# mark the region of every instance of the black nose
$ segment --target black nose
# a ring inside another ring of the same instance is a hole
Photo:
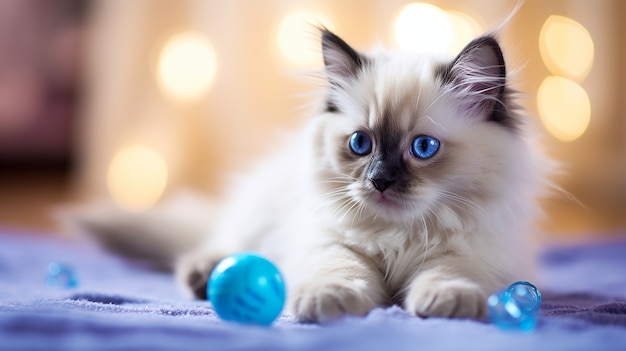
[[[371,181],[375,188],[381,192],[383,192],[392,185],[395,181],[395,179],[374,178],[370,178],[369,180]]]

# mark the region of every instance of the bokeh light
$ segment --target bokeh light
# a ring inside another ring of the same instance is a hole
[[[548,76],[542,83],[539,89],[537,101],[539,113],[543,124],[550,134],[562,141],[567,142],[575,140],[584,134],[590,122],[591,109],[589,97],[584,89],[574,81],[566,78],[555,76]]]
[[[299,10],[290,13],[283,19],[279,27],[278,38],[280,50],[287,61],[293,66],[300,68],[310,68],[322,65],[323,61],[321,53],[321,47],[317,33],[316,26],[322,26],[327,28],[332,31],[334,28],[330,19],[323,14],[313,11]]]
[[[450,54],[455,55],[459,53],[470,41],[474,39],[482,32],[482,28],[474,18],[462,12],[452,11],[446,11],[446,13],[449,17],[453,27],[453,40],[449,52]]]
[[[184,32],[176,35],[166,42],[160,54],[158,65],[158,84],[165,94],[183,102],[187,102],[199,99],[207,93],[215,77],[217,66],[216,54],[208,40],[198,33],[192,32]]]
[[[441,54],[448,53],[452,45],[454,38],[454,26],[449,16],[441,9],[433,5],[424,3],[412,3],[404,6],[397,17],[395,24],[395,34],[397,43],[401,50],[423,54]]]
[[[561,75],[575,80],[580,82],[586,77],[592,67],[594,56],[594,44],[591,36],[584,26],[572,19],[566,17],[553,15],[548,18],[541,29],[539,42],[541,56],[545,64],[551,73],[555,75]]]
[[[412,3],[403,7],[398,16],[395,23],[395,29],[396,42],[401,50],[421,54],[444,54],[452,56],[457,54],[473,39],[480,34],[481,28],[477,21],[465,13],[456,11],[445,11],[433,5],[425,3]]]
[[[162,155],[155,150],[146,146],[136,145],[123,147],[115,154],[108,168],[107,183],[111,198],[120,206],[127,209],[137,211],[147,209],[156,203],[164,193],[167,185],[168,171],[166,162]]]

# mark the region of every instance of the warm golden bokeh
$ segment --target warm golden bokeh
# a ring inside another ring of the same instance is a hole
[[[594,47],[592,38],[584,26],[572,19],[567,17],[553,15],[548,18],[542,27],[539,38],[539,46],[542,59],[549,71],[555,75],[544,79],[539,88],[537,102],[538,109],[543,125],[549,133],[560,141],[569,142],[580,138],[588,128],[591,117],[591,107],[589,95],[577,82],[583,81],[593,66]]]
[[[449,16],[440,8],[427,3],[411,3],[404,6],[399,13],[395,23],[395,32],[397,43],[402,50],[410,52],[426,54],[443,54],[448,53],[454,40],[454,26]]]
[[[543,60],[550,72],[555,75],[561,75],[580,82],[586,77],[592,67],[594,55],[594,44],[590,34],[584,26],[572,19],[567,17],[553,15],[548,18],[541,29],[539,43],[540,41],[540,52]]]
[[[38,177],[23,176],[20,169],[13,180],[0,185],[0,224],[22,222],[35,212],[33,223],[50,223],[41,219],[52,203],[70,199],[122,198],[148,184],[125,170],[140,165],[139,161],[113,167],[129,145],[149,147],[146,169],[154,169],[140,179],[152,178],[156,185],[130,207],[143,208],[185,187],[214,196],[227,192],[230,171],[243,169],[276,145],[281,132],[299,125],[317,110],[324,97],[320,80],[323,66],[316,26],[324,25],[364,53],[376,48],[454,56],[474,37],[497,29],[513,87],[527,119],[532,119],[548,137],[543,139],[548,152],[562,165],[567,174],[555,180],[571,197],[558,197],[549,204],[544,228],[552,233],[565,232],[567,237],[626,228],[626,90],[625,0],[590,1],[586,0],[525,0],[515,15],[509,16],[519,0],[443,0],[421,1],[402,0],[234,1],[204,0],[92,0],[89,12],[61,15],[51,10],[58,1],[11,1],[12,6],[23,8],[24,19],[15,19],[11,25],[26,40],[0,41],[1,92],[7,93],[0,100],[0,159],[27,165],[25,172]],[[52,156],[64,168],[49,179],[50,189],[45,190],[47,172],[30,171],[31,161],[48,168]],[[59,25],[49,30],[43,29],[58,20]],[[47,205],[34,210],[37,200]],[[11,19],[4,11],[5,24]]]
[[[446,11],[446,13],[450,19],[453,27],[454,39],[450,47],[449,52],[453,55],[459,52],[472,40],[478,35],[482,34],[482,30],[480,24],[472,17],[465,13],[457,11]]]
[[[591,116],[591,107],[589,97],[585,90],[576,83],[566,78],[555,76],[549,76],[544,80],[539,88],[537,102],[540,115],[543,124],[549,133],[561,141],[566,142],[572,141],[583,135],[589,125]]]
[[[169,39],[163,48],[159,58],[157,78],[160,87],[165,94],[175,99],[187,102],[200,99],[206,95],[213,81],[217,67],[216,54],[210,43],[201,34],[193,32],[184,32],[176,35]]]
[[[427,3],[409,3],[402,8],[394,23],[394,31],[397,45],[402,51],[425,54],[444,54],[452,57],[462,50],[464,46],[481,33],[481,28],[477,21],[467,14],[459,11],[445,11],[438,7]]]
[[[321,26],[333,30],[334,26],[330,19],[325,15],[319,12],[304,10],[298,10],[288,14],[282,20],[279,28],[278,39],[280,50],[283,56],[290,65],[297,68],[307,68],[320,67],[322,63],[322,57],[319,48],[319,41],[316,28]]]
[[[162,155],[157,151],[151,148],[140,145],[132,145],[120,149],[114,156],[109,165],[107,176],[107,182],[110,195],[113,200],[119,205],[124,208],[137,211],[149,208],[157,202],[161,197],[166,189],[168,177],[168,170],[167,165]]]

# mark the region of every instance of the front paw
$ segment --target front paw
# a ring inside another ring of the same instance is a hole
[[[334,320],[345,315],[350,315],[361,316],[365,315],[375,308],[376,304],[373,298],[367,294],[364,288],[364,282],[339,279],[323,279],[325,280],[307,284],[295,290],[293,294],[291,309],[296,318],[301,321],[308,322],[320,322],[322,323]]]
[[[178,283],[194,297],[198,299],[207,300],[207,285],[210,274],[215,266],[227,255],[223,254],[200,251],[197,251],[188,254],[182,257],[177,264],[176,269],[176,276]]]
[[[410,288],[405,301],[405,307],[407,311],[421,317],[438,317],[455,318],[484,319],[487,315],[487,306],[486,301],[487,297],[480,287],[475,283],[461,279],[451,279],[447,280],[440,280],[416,281]]]

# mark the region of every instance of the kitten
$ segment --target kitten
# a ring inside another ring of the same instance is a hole
[[[289,140],[283,149],[233,186],[231,195],[214,218],[193,229],[203,237],[203,244],[188,244],[197,248],[178,260],[176,276],[196,297],[205,297],[207,278],[214,265],[227,254],[253,250],[270,258],[284,273],[288,287],[288,311],[300,321],[324,322],[346,315],[364,315],[376,307],[397,304],[418,317],[485,318],[487,295],[524,276],[530,257],[525,246],[539,210],[535,202],[545,188],[547,164],[537,150],[527,118],[519,114],[507,82],[507,72],[501,48],[493,36],[483,36],[471,42],[452,60],[430,57],[358,52],[330,31],[322,29],[321,38],[327,85],[324,109]],[[118,224],[84,220],[85,227],[105,233],[141,231],[142,224]],[[167,227],[170,234],[184,229],[174,225]]]

